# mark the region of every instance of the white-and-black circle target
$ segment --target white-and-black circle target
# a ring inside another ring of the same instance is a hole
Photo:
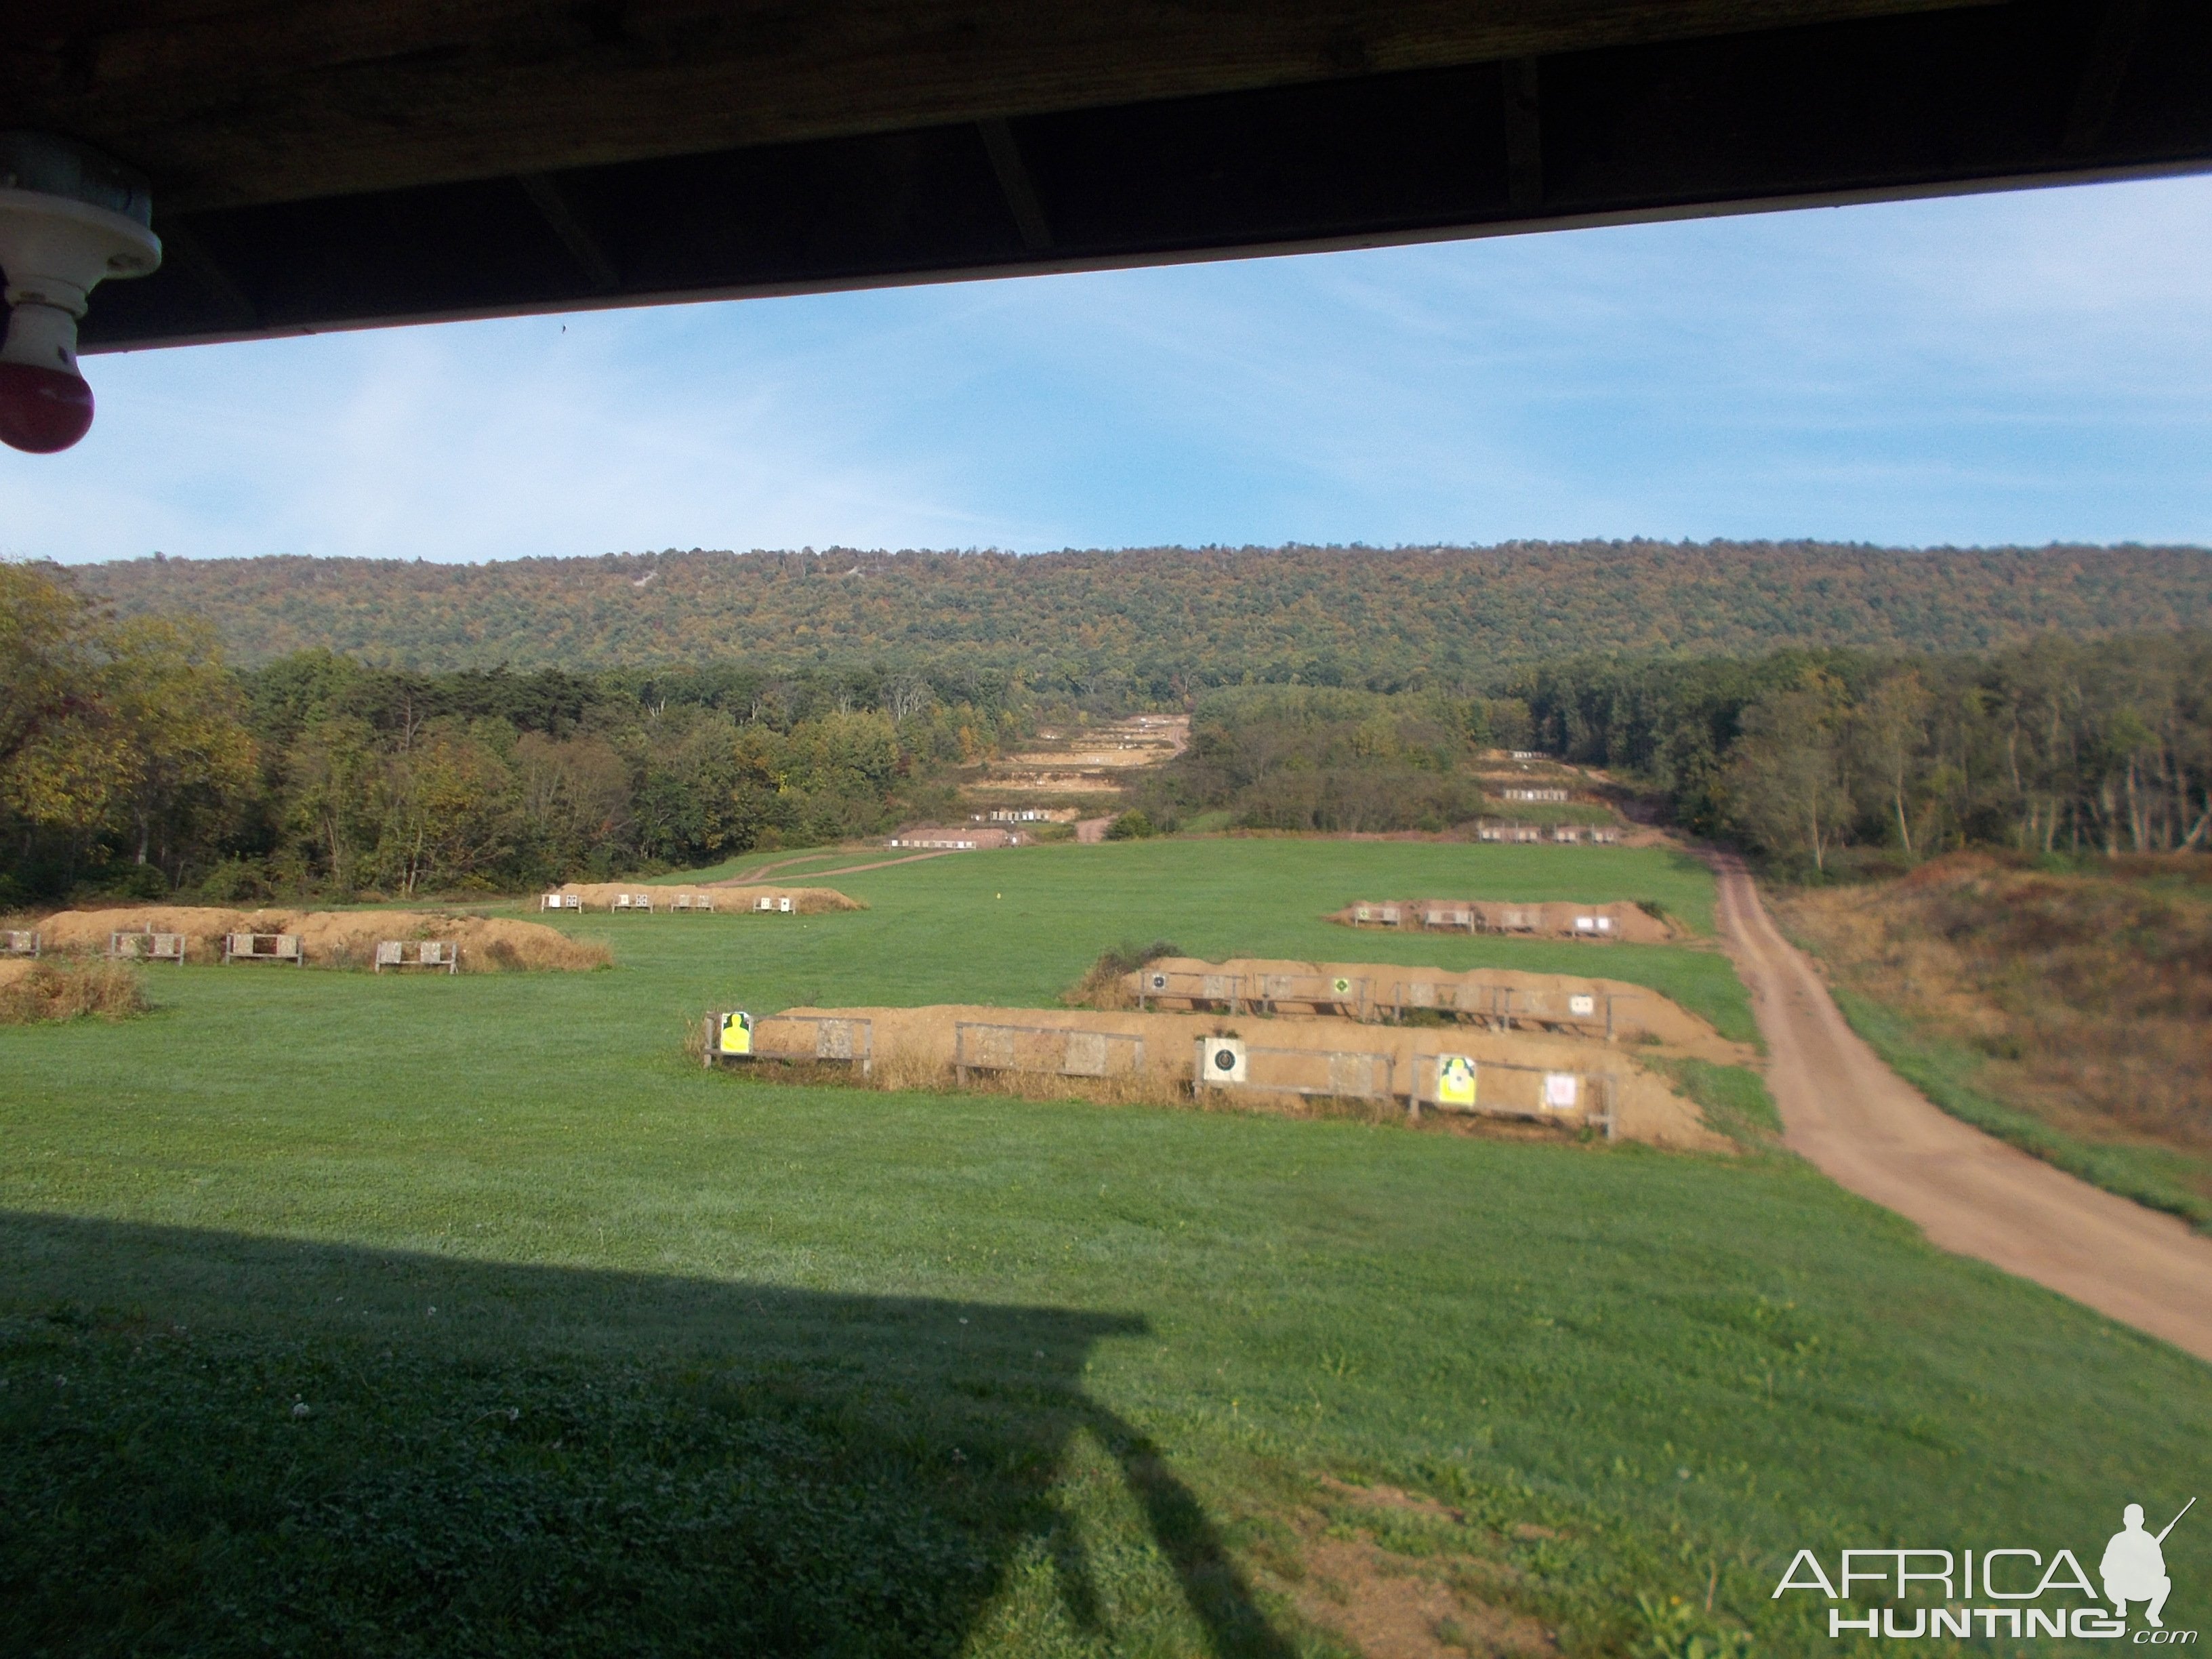
[[[1226,1047],[1215,1050],[1212,1059],[1212,1062],[1216,1069],[1224,1073],[1232,1073],[1236,1068],[1238,1061],[1236,1051]]]
[[[1154,973],[1149,976],[1149,988],[1155,992],[1163,992],[1167,989],[1168,979],[1164,973]]]

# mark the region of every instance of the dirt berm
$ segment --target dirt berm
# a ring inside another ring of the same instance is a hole
[[[1025,1092],[1189,1106],[1194,1045],[1202,1036],[1234,1036],[1248,1042],[1255,1082],[1297,1085],[1325,1091],[1340,1080],[1346,1097],[1374,1088],[1382,1073],[1333,1056],[1386,1056],[1398,1104],[1377,1100],[1375,1106],[1396,1115],[1419,1057],[1449,1052],[1476,1060],[1483,1098],[1515,1110],[1533,1110],[1547,1071],[1614,1080],[1619,1135],[1662,1146],[1726,1151],[1730,1144],[1706,1127],[1698,1109],[1616,1046],[1547,1034],[1379,1025],[1339,1018],[1276,1020],[1196,1014],[939,1005],[918,1007],[799,1007],[757,1018],[756,1036],[763,1053],[816,1054],[817,1018],[871,1023],[873,1085],[882,1088],[954,1087],[957,1027],[972,1024],[963,1050],[978,1080],[996,1079]],[[1205,1092],[1204,1104],[1298,1115],[1316,1111],[1297,1094],[1255,1089]],[[1091,1054],[1099,1075],[1061,1075],[1068,1032],[1106,1034]]]
[[[1648,987],[1611,979],[1484,968],[1462,972],[1386,963],[1234,958],[1217,963],[1186,957],[1160,957],[1119,980],[1124,1006],[1134,1006],[1141,991],[1146,1002],[1172,1008],[1255,1007],[1288,1017],[1338,1015],[1377,1019],[1434,1012],[1502,1030],[1544,1030],[1586,1038],[1604,1036],[1609,1016],[1615,1042],[1653,1043],[1663,1052],[1729,1065],[1755,1064],[1754,1050],[1723,1038],[1705,1021]],[[1167,988],[1153,988],[1161,975]]]
[[[542,924],[472,915],[410,911],[312,912],[285,909],[240,910],[191,906],[142,906],[58,913],[36,923],[46,950],[85,954],[105,953],[112,932],[149,932],[184,933],[188,961],[219,963],[225,934],[235,933],[286,933],[300,935],[307,967],[367,967],[373,964],[378,941],[434,939],[459,943],[460,971],[588,970],[611,964],[611,954],[601,942],[573,939]]]
[[[1349,927],[1497,933],[1512,936],[1668,944],[1684,936],[1684,931],[1670,921],[1652,915],[1638,903],[1621,902],[1597,903],[1546,902],[1516,902],[1442,898],[1357,901],[1327,918]]]
[[[810,915],[866,909],[866,905],[832,888],[761,885],[726,885],[720,884],[659,884],[642,883],[565,883],[556,890],[579,896],[584,908],[609,909],[617,895],[652,894],[655,910],[672,909],[678,896],[711,901],[714,914],[750,912],[757,897],[791,898],[794,914]]]

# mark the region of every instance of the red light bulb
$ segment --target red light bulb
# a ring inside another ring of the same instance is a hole
[[[16,450],[34,453],[51,453],[69,448],[83,437],[94,420],[94,401],[91,387],[80,375],[60,368],[17,362],[0,361],[0,441]]]

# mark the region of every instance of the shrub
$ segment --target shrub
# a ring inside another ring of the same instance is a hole
[[[1151,837],[1155,832],[1153,823],[1143,811],[1133,809],[1119,815],[1103,833],[1105,840],[1116,841]]]
[[[1126,942],[1105,950],[1083,977],[1062,996],[1066,1005],[1107,1010],[1127,1006],[1129,1001],[1121,979],[1155,959],[1183,955],[1178,945],[1158,939],[1146,946]]]
[[[155,902],[169,898],[172,891],[168,879],[157,866],[133,864],[116,866],[80,884],[79,892],[91,900],[119,899]]]
[[[137,971],[115,963],[63,963],[39,960],[0,983],[0,1025],[64,1021],[88,1016],[112,1021],[144,1012],[149,1006]]]
[[[266,871],[256,861],[228,858],[214,865],[198,885],[198,896],[204,902],[217,905],[232,905],[264,901],[270,892]]]

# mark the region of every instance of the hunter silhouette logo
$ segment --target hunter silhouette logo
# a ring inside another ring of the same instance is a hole
[[[2144,1618],[2150,1627],[2163,1628],[2161,1613],[2172,1588],[2162,1555],[2163,1540],[2197,1500],[2193,1497],[2155,1537],[2145,1532],[2142,1505],[2130,1503],[2124,1510],[2124,1529],[2111,1537],[2100,1564],[2100,1575],[2106,1596],[2121,1619],[2126,1619],[2130,1601],[2145,1601]]]

